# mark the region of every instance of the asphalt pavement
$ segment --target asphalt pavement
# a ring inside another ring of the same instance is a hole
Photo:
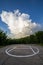
[[[29,45],[21,44],[22,45],[18,44],[14,44],[16,45],[11,45],[1,48],[0,49],[0,65],[43,65],[43,46],[36,45],[34,44],[29,44],[31,45],[27,44]]]

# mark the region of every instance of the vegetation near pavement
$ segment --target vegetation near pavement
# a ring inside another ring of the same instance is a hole
[[[7,38],[7,35],[4,31],[0,30],[0,46],[2,46],[14,44],[38,44],[43,45],[43,31],[39,31],[34,34],[31,35],[23,38],[17,39],[15,39]]]

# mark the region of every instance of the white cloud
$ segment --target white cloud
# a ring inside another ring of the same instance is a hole
[[[14,10],[14,12],[1,11],[3,12],[0,14],[0,15],[2,22],[3,22],[8,25],[8,30],[9,28],[11,35],[10,33],[10,37],[15,38],[19,38],[30,35],[31,34],[32,34],[38,30],[37,28],[41,26],[40,25],[35,23],[36,22],[32,22],[31,18],[30,20],[30,15],[28,14],[22,13],[18,11],[20,10]]]

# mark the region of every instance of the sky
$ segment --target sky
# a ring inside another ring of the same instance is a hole
[[[42,30],[43,30],[43,0],[0,0],[0,28],[6,32],[7,31],[8,36],[10,36],[12,38],[19,38],[30,35],[31,34],[32,34],[37,31]]]

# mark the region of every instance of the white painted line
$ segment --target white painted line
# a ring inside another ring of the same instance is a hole
[[[15,49],[16,47],[11,49],[7,52],[9,52]]]
[[[13,50],[17,47],[13,48],[13,49],[10,49],[11,50],[7,49],[5,50],[6,54],[8,54],[9,56],[12,56],[12,57],[30,57],[33,56],[39,53],[39,49],[38,48],[35,48],[37,50],[37,52],[34,51],[31,46],[30,48],[33,51],[33,54],[30,55],[14,55],[9,53],[10,52]],[[9,51],[8,51],[9,50]]]
[[[35,52],[31,46],[30,47],[30,48],[35,55]]]

